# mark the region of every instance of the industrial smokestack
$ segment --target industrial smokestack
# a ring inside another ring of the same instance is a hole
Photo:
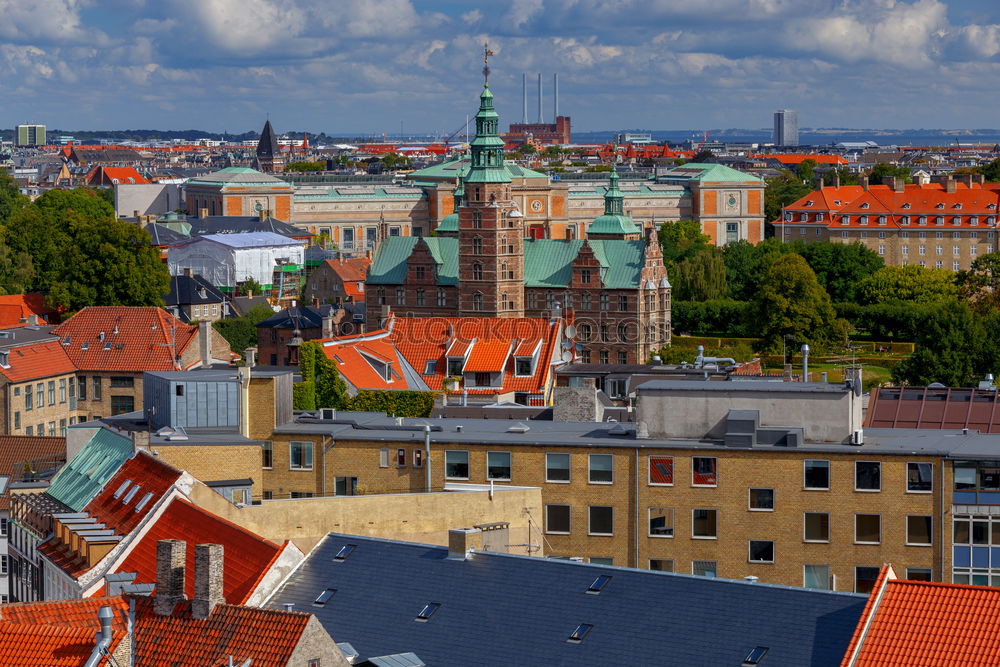
[[[538,117],[537,121],[539,124],[543,123],[543,91],[542,74],[538,73],[537,83],[538,89]]]
[[[558,73],[553,73],[553,92],[554,96],[553,107],[553,123],[555,123],[559,115],[559,111],[558,107],[559,101]]]
[[[527,111],[528,107],[526,81],[526,73],[522,73],[522,104],[523,108],[522,113],[522,124],[527,124]]]

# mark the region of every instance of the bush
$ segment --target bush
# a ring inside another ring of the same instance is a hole
[[[371,412],[383,412],[389,415],[404,417],[430,417],[433,408],[435,392],[407,391],[361,390],[356,396],[349,400],[348,409],[356,411]]]

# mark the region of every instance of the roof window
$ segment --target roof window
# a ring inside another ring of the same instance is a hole
[[[814,201],[813,200],[809,200],[806,202],[806,206],[812,206],[814,205]]]
[[[953,206],[954,209],[962,209],[962,204],[960,203],[955,203]]]
[[[120,486],[112,496],[116,499],[121,497],[121,496],[131,484],[131,480],[125,480]]]
[[[579,624],[567,640],[569,642],[578,643],[582,641],[593,628],[593,624]]]
[[[594,581],[587,590],[586,592],[590,594],[600,594],[613,577],[606,575],[599,575]]]
[[[757,646],[749,651],[743,662],[743,667],[755,665],[758,665],[767,653],[768,647]]]
[[[316,606],[323,606],[336,594],[336,589],[327,588],[319,594],[319,596],[314,600],[313,604]]]
[[[432,602],[425,605],[417,615],[415,620],[426,622],[428,620],[434,615],[441,605],[440,603]]]
[[[85,341],[81,343],[81,350],[88,350],[89,348],[89,342],[87,341]]]
[[[424,375],[435,375],[436,371],[436,366],[437,362],[436,358],[431,360],[427,360],[425,363]]]
[[[867,202],[863,202],[860,206],[861,209],[868,209],[870,206],[871,205]]]
[[[134,510],[137,513],[141,511],[149,502],[153,496],[153,492],[147,492],[143,497],[137,504]]]
[[[942,209],[944,208],[944,204],[939,202],[936,206],[937,209]]]
[[[911,204],[907,202],[908,203],[904,203],[902,206],[903,209],[909,209],[911,208]]]
[[[130,489],[123,499],[122,502],[127,505],[134,498],[138,491],[141,487],[141,485],[137,484]]]
[[[343,546],[333,558],[334,561],[342,561],[346,560],[357,547],[357,544],[348,544]]]

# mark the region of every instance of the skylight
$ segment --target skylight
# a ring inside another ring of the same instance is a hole
[[[134,497],[138,491],[141,485],[136,484],[130,489],[123,499],[123,503],[127,505]]]
[[[440,607],[441,603],[432,602],[425,605],[417,615],[415,620],[426,621],[430,619]]]
[[[569,637],[566,641],[577,643],[581,642],[587,635],[594,626],[591,624],[580,624]]]
[[[121,496],[130,485],[132,480],[127,480],[122,483],[115,493],[112,495],[116,499],[121,497]]]
[[[153,492],[147,492],[143,497],[137,504],[134,510],[137,513],[141,511],[149,502],[153,496]]]
[[[322,606],[326,604],[336,593],[336,589],[327,588],[319,594],[319,596],[314,600],[313,604],[317,606]]]
[[[333,560],[338,561],[344,561],[358,546],[354,544],[347,544],[340,549],[339,552],[335,555]]]
[[[613,577],[606,575],[599,575],[594,581],[587,590],[586,592],[592,594],[598,594],[603,590]]]
[[[768,647],[757,646],[750,650],[743,662],[743,666],[752,665],[758,665],[766,654],[768,650]]]

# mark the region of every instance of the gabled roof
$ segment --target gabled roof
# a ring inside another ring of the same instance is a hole
[[[190,238],[185,244],[191,244],[203,241],[210,241],[231,248],[248,248],[282,246],[300,246],[304,245],[302,241],[271,232],[261,231],[259,232],[206,234]]]
[[[326,304],[317,307],[313,306],[291,307],[282,310],[257,324],[257,328],[264,328],[298,330],[321,328],[323,323],[323,318],[335,314],[333,305]]]
[[[189,276],[185,275],[176,275],[170,277],[170,292],[163,298],[166,306],[177,305],[219,304],[225,301],[225,296],[200,275]]]
[[[465,363],[464,372],[496,372],[503,371],[511,352],[511,341],[499,339],[484,339],[476,341]]]
[[[175,348],[178,358],[197,337],[198,328],[184,323],[158,307],[89,306],[79,311],[67,321],[53,329],[52,333],[60,337],[66,353],[79,370],[119,370],[123,371],[174,370],[176,366],[172,352]]]
[[[115,167],[95,166],[86,177],[87,184],[114,185],[145,185],[152,183],[140,174],[132,167]]]
[[[23,479],[24,474],[29,472],[40,473],[65,462],[66,454],[66,446],[65,437],[0,435],[0,476],[10,476],[10,483]],[[8,510],[10,502],[6,483],[0,490],[0,511]]]
[[[126,635],[126,625],[123,619],[128,613],[128,604],[121,598],[77,600],[7,604],[0,606],[0,663],[7,667],[78,667],[87,661],[95,647],[95,632],[99,629],[98,612],[101,606],[111,606],[113,638],[110,648],[113,653]],[[112,664],[105,659],[96,663],[102,666]]]
[[[997,640],[1000,614],[1000,589],[994,587],[899,580],[890,564],[883,567],[842,663],[842,667],[879,667],[887,665],[921,667],[928,665],[944,667],[986,666],[1000,664],[1000,644]]]
[[[539,665],[740,665],[750,650],[759,645],[769,650],[762,665],[800,667],[838,666],[866,601],[859,595],[596,565],[477,551],[469,559],[448,559],[448,548],[330,533],[267,602],[276,609],[286,602],[310,609],[335,638],[349,642],[364,658],[411,651],[431,666],[535,663]],[[416,615],[431,601],[441,605],[426,622],[415,622]],[[325,588],[336,588],[336,595],[321,608],[311,604]],[[592,624],[590,632],[578,643],[567,641],[579,624]],[[611,579],[598,595],[585,592],[600,575]],[[346,559],[334,562],[334,556],[347,544],[357,545]]]
[[[38,324],[49,322],[58,323],[58,312],[44,305],[45,296],[36,292],[28,294],[0,295],[0,328],[6,327],[17,326],[28,323],[30,316],[35,315],[38,319]]]
[[[6,377],[9,382],[21,382],[34,379],[74,373],[76,368],[58,339],[37,342],[7,347],[7,367],[0,366],[0,375]]]
[[[337,338],[323,342],[324,352],[328,358],[332,360],[347,383],[358,390],[427,390],[428,386],[407,362],[393,345],[383,330],[369,335]],[[375,368],[381,364],[387,366],[388,378]]]
[[[96,429],[90,440],[59,472],[53,479],[46,493],[78,512],[90,501],[133,453],[133,442],[104,428]]]
[[[688,163],[669,170],[662,174],[658,175],[658,179],[678,181],[706,183],[711,182],[757,182],[764,183],[762,178],[719,164],[697,163]]]
[[[458,238],[436,237],[391,236],[381,242],[368,274],[367,282],[371,284],[402,284],[406,276],[407,262],[419,240],[423,240],[427,245],[438,266],[437,271],[437,285],[458,285]]]
[[[365,281],[368,270],[372,263],[370,259],[366,257],[359,258],[353,258],[327,259],[324,263],[332,269],[345,283],[351,281]]]

